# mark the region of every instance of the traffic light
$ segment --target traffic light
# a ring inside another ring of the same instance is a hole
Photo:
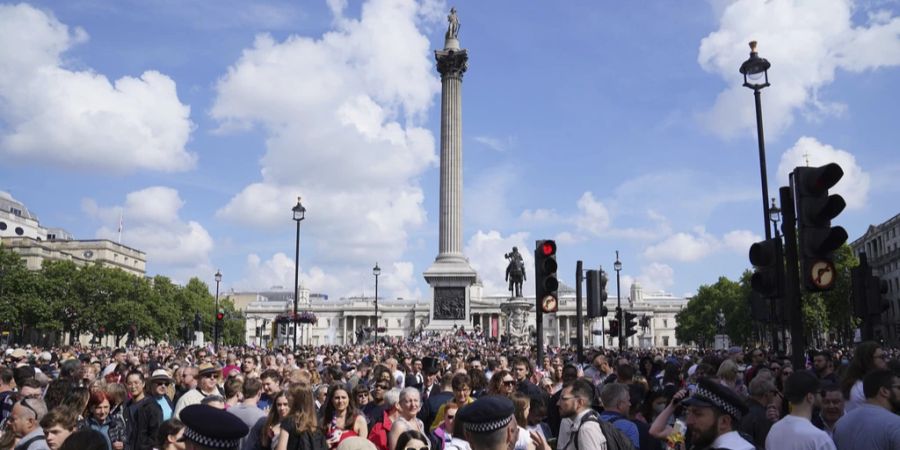
[[[871,267],[868,263],[866,253],[859,253],[860,265],[851,269],[853,308],[854,315],[862,320],[861,324],[862,339],[871,341],[875,336],[874,332],[875,325],[882,324],[882,315],[889,307],[889,303],[884,297],[888,290],[886,284],[877,276],[872,275]]]
[[[779,271],[784,270],[779,264],[782,249],[780,238],[773,238],[752,244],[750,248],[749,255],[750,262],[756,269],[752,275],[750,280],[751,288],[764,298],[780,297],[781,290],[779,280]]]
[[[600,293],[600,270],[587,270],[586,274],[587,292],[587,314],[588,318],[593,319],[601,316],[602,303]]]
[[[558,309],[558,290],[559,284],[557,276],[557,264],[556,255],[557,247],[555,241],[551,240],[536,240],[535,259],[535,272],[536,294],[537,307],[544,313],[556,313]]]
[[[842,178],[844,172],[838,164],[831,163],[820,167],[797,167],[794,171],[792,181],[795,193],[797,212],[800,268],[801,278],[806,289],[811,292],[826,291],[833,288],[837,275],[834,265],[832,253],[847,241],[848,235],[845,229],[839,226],[831,227],[831,221],[847,206],[841,195],[829,195],[828,190]]]
[[[637,321],[637,315],[626,311],[624,314],[625,318],[624,317],[625,323],[625,337],[630,337],[636,334],[637,332],[636,328],[638,324]]]
[[[609,331],[608,335],[614,337],[619,337],[619,321],[617,320],[610,320],[609,323]]]
[[[887,284],[877,276],[872,275],[867,279],[866,286],[867,310],[870,315],[877,316],[879,324],[881,321],[881,316],[889,307],[889,302],[884,298],[884,294],[888,293]]]
[[[608,314],[608,308],[603,304],[607,301],[608,297],[607,287],[608,279],[607,273],[601,269],[599,271],[600,281],[599,279],[600,287],[600,303],[601,307],[599,317],[606,317]]]
[[[224,319],[224,312],[223,310],[219,310],[216,315],[216,321],[218,322],[222,322]]]

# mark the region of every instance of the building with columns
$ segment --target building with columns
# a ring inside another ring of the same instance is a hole
[[[390,338],[402,338],[415,331],[427,328],[430,320],[431,302],[427,300],[394,300],[379,298],[378,318],[375,317],[374,297],[355,297],[330,300],[327,295],[311,293],[301,285],[297,311],[309,311],[316,315],[317,323],[300,325],[297,340],[305,345],[342,345],[353,344],[367,338],[367,330],[377,326],[385,328],[379,335]],[[631,286],[630,294],[622,299],[623,308],[639,317],[646,316],[650,319],[648,328],[629,338],[628,347],[675,347],[679,345],[675,337],[676,315],[687,303],[688,299],[661,292],[646,292],[636,283]],[[232,292],[228,295],[243,312],[246,318],[246,343],[250,345],[285,344],[291,333],[287,325],[274,325],[275,316],[291,312],[293,307],[293,291],[274,289],[269,291],[251,292]],[[463,324],[467,329],[478,326],[487,336],[501,338],[505,334],[506,322],[499,305],[508,300],[508,296],[482,296],[478,284],[473,286],[468,318]],[[545,314],[547,345],[576,344],[577,324],[575,295],[571,289],[563,289],[560,293],[559,312],[554,316]],[[584,325],[585,345],[589,347],[618,346],[615,338],[602,339],[590,330],[608,330],[608,322],[613,316],[591,321],[585,318]],[[606,303],[610,310],[615,309],[615,299]],[[532,314],[530,322],[535,322]]]
[[[872,269],[872,274],[879,277],[885,290],[883,297],[888,303],[888,308],[882,315],[882,323],[875,328],[876,336],[884,339],[895,346],[900,340],[900,213],[880,224],[869,226],[865,233],[850,244],[855,255],[865,254],[868,262]]]

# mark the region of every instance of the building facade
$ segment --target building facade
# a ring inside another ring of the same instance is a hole
[[[105,239],[77,240],[68,232],[60,228],[50,228],[42,226],[38,218],[22,203],[16,200],[6,192],[0,192],[0,245],[16,253],[25,260],[27,267],[31,270],[39,270],[44,260],[56,260],[71,261],[80,266],[96,263],[106,267],[117,268],[136,276],[144,276],[146,272],[146,256],[144,252]]]
[[[850,244],[854,254],[859,255],[865,253],[873,275],[878,276],[887,289],[884,297],[888,302],[888,308],[882,317],[882,327],[876,327],[876,336],[880,335],[888,342],[894,345],[900,342],[900,213],[878,225],[871,225],[864,234]]]
[[[376,320],[374,297],[355,297],[330,300],[324,294],[312,294],[301,286],[297,310],[311,312],[316,315],[317,323],[300,325],[298,329],[298,343],[305,345],[349,345],[372,337],[376,326],[382,329],[378,336],[393,338],[401,338],[428,327],[431,314],[431,302],[426,300],[392,300],[380,298]],[[289,325],[274,324],[276,316],[293,311],[293,292],[286,290],[272,290],[263,292],[233,292],[228,294],[235,302],[236,308],[242,309],[246,318],[246,344],[260,346],[289,344],[292,331]],[[622,299],[624,310],[649,318],[649,326],[628,339],[628,347],[675,347],[679,345],[675,337],[676,315],[687,303],[688,299],[661,292],[645,293],[636,282],[631,288],[631,295]],[[503,338],[507,323],[499,305],[509,300],[508,296],[482,296],[478,285],[474,285],[466,325],[467,329],[477,327],[490,337]],[[567,289],[560,292],[559,312],[555,315],[545,315],[545,344],[553,346],[577,344],[577,324],[575,293]],[[605,331],[612,316],[592,320],[586,319],[586,306],[583,310],[584,341],[587,347],[617,346],[617,339],[591,332],[592,330]],[[534,323],[535,318],[532,313],[529,322]],[[609,304],[610,310],[614,310],[615,304]]]

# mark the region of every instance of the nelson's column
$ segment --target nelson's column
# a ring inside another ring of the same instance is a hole
[[[439,251],[435,261],[424,273],[424,277],[432,288],[433,298],[430,315],[429,328],[439,329],[468,324],[470,288],[477,280],[477,274],[462,252],[462,154],[461,97],[462,79],[467,67],[467,50],[460,48],[458,39],[459,23],[455,8],[452,8],[448,17],[449,22],[444,49],[435,51],[435,56],[442,83],[441,114]]]

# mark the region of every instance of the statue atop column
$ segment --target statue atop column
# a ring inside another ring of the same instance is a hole
[[[448,29],[444,38],[448,40],[453,39],[458,39],[458,34],[460,26],[459,20],[456,11],[455,7],[451,7],[450,13],[448,16],[448,23],[449,21]]]
[[[511,252],[504,255],[504,258],[508,259],[509,261],[506,271],[506,281],[508,281],[508,289],[510,292],[512,297],[522,297],[522,288],[523,282],[526,278],[524,261],[516,246],[514,246]]]

